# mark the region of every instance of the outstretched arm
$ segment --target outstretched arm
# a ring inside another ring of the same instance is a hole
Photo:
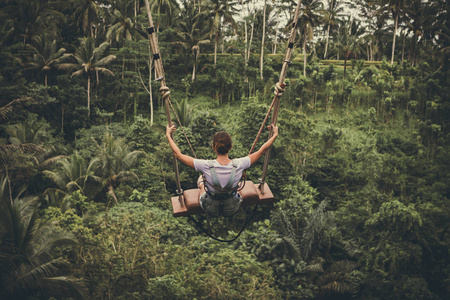
[[[271,126],[273,130],[273,135],[267,142],[263,144],[259,150],[249,155],[249,157],[251,161],[251,165],[252,165],[261,158],[264,153],[270,148],[277,137],[278,135],[278,126],[272,124]]]
[[[172,131],[173,133],[176,129],[175,125],[170,126],[169,124],[166,129],[166,136],[169,142],[169,144],[176,158],[188,166],[194,168],[194,158],[187,155],[182,154],[180,150],[176,144],[175,143],[172,137]]]

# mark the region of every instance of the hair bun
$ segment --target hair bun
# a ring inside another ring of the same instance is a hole
[[[231,138],[229,134],[223,131],[216,133],[213,138],[213,143],[214,147],[218,152],[220,154],[226,154],[232,147],[232,143]]]

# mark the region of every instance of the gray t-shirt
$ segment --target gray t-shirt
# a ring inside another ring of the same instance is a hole
[[[229,180],[233,166],[233,162],[231,162],[226,165],[222,165],[215,160],[213,162],[214,168],[217,174],[219,182],[222,187],[225,187]],[[236,162],[237,167],[233,184],[234,188],[238,183],[242,176],[243,171],[247,169],[251,166],[251,162],[249,156],[233,160]],[[196,171],[202,172],[205,177],[207,182],[212,184],[212,179],[208,160],[194,159],[194,166]],[[211,192],[215,192],[215,190],[210,184],[206,184]]]

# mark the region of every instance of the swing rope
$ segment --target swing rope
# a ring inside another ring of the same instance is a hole
[[[151,15],[149,1],[145,0],[145,4],[149,23],[148,32],[150,44],[152,50],[154,63],[155,63],[155,70],[158,77],[155,81],[160,81],[161,86],[160,91],[162,98],[165,102],[166,113],[169,125],[172,125],[169,106],[170,98],[170,93],[169,89],[166,85],[164,73],[164,69],[162,63],[161,56],[159,52],[159,48],[157,40],[155,34],[155,29],[152,17]],[[183,196],[183,190],[181,189],[181,185],[177,159],[173,153],[173,163],[176,180],[177,190],[178,199],[181,207],[185,207]],[[173,133],[170,134],[173,136]]]
[[[221,242],[225,242],[229,243],[233,242],[238,238],[248,225],[253,218],[256,212],[257,206],[255,206],[252,211],[250,215],[246,220],[242,227],[240,229],[238,233],[231,239],[227,240],[221,239],[216,237],[205,229],[202,223],[196,220],[196,219],[189,215],[188,218],[206,235],[212,239]]]
[[[301,0],[298,0],[297,6],[295,12],[291,29],[288,45],[280,74],[279,80],[276,86],[273,109],[271,124],[276,125],[279,109],[281,95],[283,94],[285,85],[284,82],[286,75],[288,67],[292,64],[291,60],[297,32],[296,28],[300,12]],[[264,162],[262,175],[259,180],[260,184],[259,188],[262,194],[264,194],[264,181],[267,173],[269,162],[271,146],[265,154],[265,158]],[[273,128],[270,128],[268,139],[270,139],[273,135]]]

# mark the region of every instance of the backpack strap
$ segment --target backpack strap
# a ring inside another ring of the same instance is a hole
[[[212,185],[216,191],[217,190],[223,189],[222,188],[218,179],[217,173],[216,173],[214,165],[214,161],[213,160],[209,160],[208,163],[211,175],[212,181]]]
[[[234,160],[232,160],[233,165],[232,168],[231,174],[228,182],[224,188],[223,189],[228,191],[232,189],[234,181],[237,168],[237,162]]]
[[[213,160],[209,160],[208,163],[210,169],[212,181],[212,185],[216,191],[223,192],[233,192],[231,191],[230,191],[233,187],[234,180],[237,168],[237,161],[233,160],[232,161],[233,164],[231,172],[230,177],[226,185],[222,189],[222,187],[219,181],[218,176],[215,169]]]

